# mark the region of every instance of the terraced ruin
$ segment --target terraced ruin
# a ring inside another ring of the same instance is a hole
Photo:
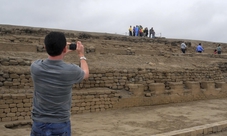
[[[64,32],[69,42],[80,40],[84,44],[88,61],[90,72],[90,78],[79,84],[75,84],[73,88],[73,101],[71,110],[72,114],[96,112],[110,110],[139,106],[146,106],[184,102],[227,97],[227,87],[226,83],[227,64],[226,43],[216,43],[214,42],[179,39],[170,39],[162,37],[158,37],[154,39],[142,37],[133,37],[104,33],[81,32],[69,30],[64,30],[18,26],[0,25],[0,106],[0,122],[4,122],[30,120],[31,101],[33,90],[33,85],[30,73],[30,64],[37,59],[45,59],[47,55],[44,48],[43,40],[46,34],[52,31],[59,31]],[[63,59],[69,63],[74,63],[78,64],[79,60],[75,52],[72,52]],[[194,51],[199,42],[204,46],[205,52],[199,54]],[[180,45],[184,40],[188,47],[186,54],[181,54]],[[220,44],[221,44],[223,51],[222,55],[213,54],[213,50]]]

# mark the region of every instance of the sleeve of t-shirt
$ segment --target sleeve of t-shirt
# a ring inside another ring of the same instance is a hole
[[[78,83],[82,81],[84,78],[85,73],[79,66],[75,65],[73,65],[75,68],[75,73],[73,74],[74,78],[74,83]],[[74,75],[75,75],[75,76],[74,77]]]

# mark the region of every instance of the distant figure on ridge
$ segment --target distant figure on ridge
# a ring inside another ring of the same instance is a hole
[[[132,36],[132,31],[133,33],[132,26],[130,26],[129,31],[129,36]]]
[[[147,26],[144,30],[144,37],[148,37],[148,29]]]
[[[185,53],[187,47],[185,43],[183,41],[181,44],[181,49],[182,53]]]
[[[152,34],[152,38],[155,38],[155,32],[152,26],[151,29],[149,31],[149,35],[150,39]]]
[[[221,49],[222,51],[220,44],[219,44],[217,48],[218,49],[216,49],[218,54],[221,54]]]
[[[196,48],[196,52],[201,53],[205,50],[203,48],[200,42],[199,44]]]
[[[133,36],[135,36],[135,26],[133,26]]]
[[[138,36],[139,32],[139,27],[140,26],[136,25],[135,32],[135,36]]]
[[[139,31],[139,36],[142,37],[143,35],[143,28],[140,24]]]

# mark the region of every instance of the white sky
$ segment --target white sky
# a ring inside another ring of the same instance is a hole
[[[19,25],[26,26],[50,28],[64,29],[73,30],[93,32],[101,32],[123,34],[127,32],[130,25],[141,25],[149,28],[153,27],[156,33],[156,36],[160,36],[160,32],[163,37],[169,38],[202,40],[227,43],[227,0],[0,0],[0,24]]]

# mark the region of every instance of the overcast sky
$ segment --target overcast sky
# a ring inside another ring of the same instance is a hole
[[[168,38],[187,39],[202,40],[206,41],[221,42],[227,43],[227,0],[0,0],[0,24],[5,24],[38,27],[63,29],[83,31],[94,32],[101,32],[123,34],[127,32],[130,25],[141,25],[149,28],[153,27],[156,33],[156,36],[160,36]]]

